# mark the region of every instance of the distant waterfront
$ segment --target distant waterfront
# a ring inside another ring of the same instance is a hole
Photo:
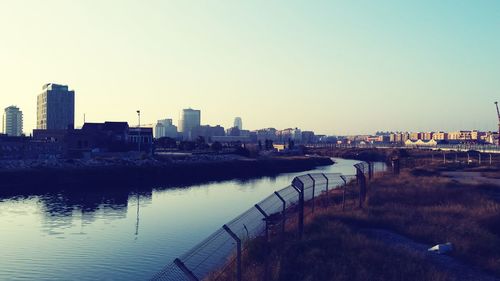
[[[12,196],[0,198],[0,204],[2,253],[3,257],[0,261],[0,279],[81,280],[111,279],[116,280],[141,280],[149,278],[167,263],[193,246],[222,225],[274,191],[288,185],[293,177],[307,172],[281,174],[275,177],[264,177],[245,181],[237,180],[188,186],[184,188],[163,189],[139,186],[135,189],[120,190],[116,188],[91,192],[62,190],[55,193],[44,193],[34,196]],[[315,172],[339,172],[348,174],[353,173],[352,164],[357,161],[337,159],[338,164],[317,168]]]

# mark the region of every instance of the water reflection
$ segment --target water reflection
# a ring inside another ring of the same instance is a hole
[[[58,187],[52,192],[43,193],[34,191],[14,196],[4,191],[0,195],[0,238],[3,256],[0,260],[0,280],[26,279],[32,280],[144,280],[150,277],[167,263],[182,254],[222,225],[275,191],[289,185],[293,177],[303,172],[275,176],[173,187],[129,186],[92,186],[88,188]],[[308,172],[339,172],[347,174],[353,173],[352,161],[341,160],[335,165]]]

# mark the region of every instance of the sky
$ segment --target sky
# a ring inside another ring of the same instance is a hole
[[[202,110],[202,124],[232,126],[234,117],[242,116],[244,129],[297,127],[323,134],[363,134],[378,131],[425,131],[471,129],[496,130],[498,122],[493,102],[500,99],[500,1],[470,0],[369,1],[349,0],[278,1],[274,0],[229,1],[83,0],[0,0],[0,109],[15,104],[24,112],[24,131],[29,134],[36,125],[36,97],[42,90],[43,84],[53,82],[67,85],[76,92],[76,126],[82,126],[84,113],[88,122],[127,121],[132,125],[137,124],[136,110],[142,110],[141,124],[155,124],[157,119],[172,118],[177,123],[181,109],[189,107]]]

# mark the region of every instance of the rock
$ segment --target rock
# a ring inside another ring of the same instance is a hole
[[[439,254],[444,254],[449,252],[453,250],[453,246],[452,243],[448,242],[444,244],[439,244],[432,247],[427,250],[430,252],[435,252]]]

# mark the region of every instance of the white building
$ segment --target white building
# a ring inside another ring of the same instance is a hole
[[[172,119],[161,119],[163,120],[158,120],[156,125],[155,128],[155,138],[167,137],[176,139],[178,135],[177,128],[175,125],[173,125]]]
[[[241,117],[235,117],[234,122],[234,126],[232,127],[237,127],[240,131],[243,130],[242,119]]]
[[[179,120],[179,128],[178,126],[179,132],[183,134],[182,135],[185,140],[191,140],[191,133],[192,129],[199,127],[200,127],[201,121],[201,112],[200,110],[196,110],[189,108],[190,109],[185,109],[183,110]]]
[[[2,125],[2,132],[10,136],[21,136],[23,132],[23,116],[22,111],[20,111],[18,107],[14,106],[10,106],[6,108],[5,108],[3,116]]]

